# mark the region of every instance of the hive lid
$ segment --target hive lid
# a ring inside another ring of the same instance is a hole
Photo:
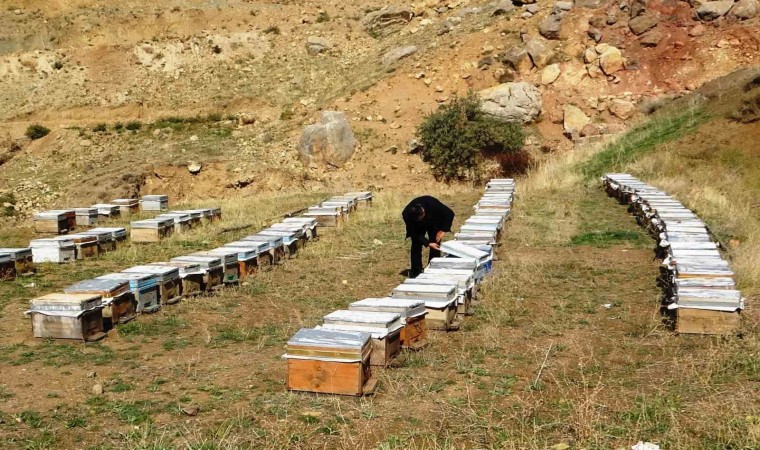
[[[157,275],[161,276],[165,278],[174,278],[179,277],[179,268],[170,266],[148,265],[139,265],[132,267],[128,268],[123,271],[125,273],[140,273]]]
[[[279,236],[272,236],[259,234],[255,234],[242,238],[242,240],[249,240],[257,242],[269,242],[273,247],[278,248],[284,245],[284,241],[283,237]]]
[[[53,293],[30,300],[30,311],[53,311],[57,310],[76,311],[84,311],[89,310],[101,305],[102,299],[100,295],[94,294]]]
[[[206,255],[202,255],[192,254],[194,255],[189,255],[172,258],[170,261],[173,262],[190,262],[197,263],[204,267],[212,268],[220,267],[222,263],[219,256]]]
[[[27,247],[28,248],[0,248],[0,254],[5,254],[9,255],[10,259],[15,261],[19,258],[23,258],[31,256],[32,253],[31,248]]]
[[[312,228],[318,225],[318,220],[313,218],[307,217],[292,217],[283,219],[282,223],[288,224],[291,223],[305,224]]]
[[[120,272],[118,273],[112,273],[100,276],[95,279],[123,280],[130,282],[156,282],[156,274],[140,273],[136,273]]]
[[[315,328],[313,329],[301,329],[288,341],[286,346],[287,352],[283,357],[287,359],[311,359],[340,362],[358,362],[363,360],[371,337],[370,333],[362,332],[321,329]]]
[[[425,303],[419,300],[407,299],[397,299],[388,297],[382,298],[368,298],[354,302],[349,305],[349,310],[387,312],[400,314],[402,318],[411,317],[417,317],[425,314]]]
[[[226,246],[224,247],[233,251],[237,252],[238,261],[246,261],[254,258],[261,253],[255,248],[251,247],[238,247]]]
[[[64,289],[64,293],[82,293],[97,294],[106,297],[115,297],[129,291],[129,282],[125,280],[105,279],[96,279],[83,280]]]
[[[134,206],[138,204],[140,200],[136,199],[113,199],[110,203],[122,206]]]
[[[47,210],[49,211],[44,211],[36,213],[33,216],[34,219],[45,220],[59,220],[68,216],[74,215],[76,214],[74,210]]]
[[[469,258],[481,262],[486,261],[489,257],[489,253],[480,250],[468,245],[455,241],[448,241],[442,243],[440,246],[441,251],[445,253],[456,257],[460,259],[463,258]]]
[[[95,228],[88,230],[88,233],[96,234],[99,233],[108,233],[112,234],[116,238],[126,236],[127,230],[123,227],[98,227],[100,228]]]
[[[195,256],[202,257],[206,256],[217,257],[222,261],[223,261],[225,266],[236,263],[238,259],[237,252],[228,248],[222,247],[223,248],[206,251],[202,251],[193,253],[189,256]]]
[[[50,247],[65,249],[75,248],[74,240],[70,239],[62,240],[50,238],[42,238],[40,239],[35,239],[30,241],[30,248],[52,248]]]
[[[6,253],[0,252],[0,263],[7,263],[12,261],[11,259],[11,255],[8,253]]]
[[[429,263],[429,267],[436,268],[445,268],[464,269],[468,269],[474,271],[477,269],[479,264],[477,260],[469,258],[445,258],[437,257],[431,259]]]
[[[154,194],[156,195],[144,195],[141,197],[141,201],[158,201],[163,202],[168,200],[168,195],[158,194]]]
[[[743,302],[741,294],[738,290],[724,289],[703,289],[685,288],[679,290],[674,306],[669,309],[684,308],[702,309],[720,311],[734,311],[743,309]]]
[[[97,215],[98,213],[98,208],[94,207],[90,207],[88,208],[75,208],[74,210],[77,216],[78,215]]]
[[[173,226],[174,220],[172,219],[145,219],[147,220],[134,221],[130,224],[132,228],[141,229],[154,229],[165,228]]]
[[[709,289],[733,289],[736,285],[734,279],[729,277],[699,278],[679,278],[675,279],[676,290],[684,288]]]
[[[325,323],[338,323],[361,324],[376,327],[386,328],[390,331],[394,331],[400,327],[398,323],[401,315],[397,313],[387,312],[361,311],[343,310],[340,310],[329,313],[322,318]]]
[[[269,250],[272,246],[271,242],[240,240],[242,241],[235,241],[225,244],[224,247],[239,248],[246,248],[255,249],[258,253],[264,252]]]
[[[178,261],[170,261],[166,262],[160,262],[147,264],[153,266],[168,266],[178,268],[180,272],[180,275],[198,274],[204,272],[200,264],[192,262]]]

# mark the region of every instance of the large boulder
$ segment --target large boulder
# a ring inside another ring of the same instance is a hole
[[[539,70],[551,63],[555,56],[554,52],[544,41],[539,38],[531,38],[526,43],[525,48],[534,64]]]
[[[720,0],[718,1],[709,1],[703,4],[696,9],[697,16],[702,20],[707,21],[711,21],[726,15],[731,10],[734,5],[734,0]]]
[[[395,48],[387,52],[382,56],[381,61],[383,65],[387,66],[391,66],[395,64],[400,60],[409,56],[413,55],[418,50],[416,46],[405,46]]]
[[[305,127],[300,141],[298,145],[298,151],[303,162],[308,165],[321,161],[327,164],[340,167],[352,156],[357,142],[349,123],[342,112],[334,111],[323,111],[320,123]]]
[[[730,9],[729,16],[740,20],[746,20],[754,18],[757,14],[759,8],[757,0],[740,0],[735,3],[733,7]]]
[[[599,65],[601,69],[606,75],[610,75],[624,68],[624,62],[621,51],[617,47],[607,46],[599,57]]]
[[[621,99],[615,99],[610,102],[609,109],[610,113],[619,118],[623,120],[627,120],[634,115],[636,111],[636,107],[634,103],[630,101]]]
[[[653,28],[657,26],[659,22],[659,18],[656,14],[650,13],[638,16],[630,20],[628,25],[632,32],[636,35],[640,35]]]
[[[390,34],[398,30],[411,21],[414,15],[411,9],[406,7],[390,6],[386,6],[379,10],[368,13],[363,19],[362,24],[369,34],[382,36]]]
[[[511,82],[498,85],[479,92],[478,94],[483,101],[481,109],[487,114],[500,120],[507,122],[520,122],[527,123],[532,121],[541,113],[542,101],[541,94],[537,88],[531,84],[526,82]]]
[[[563,110],[563,125],[565,134],[572,138],[578,137],[586,125],[590,124],[591,120],[581,109],[576,106],[571,104],[566,104]]]
[[[546,66],[541,73],[541,85],[547,85],[551,84],[558,79],[561,74],[560,65],[557,63]]]

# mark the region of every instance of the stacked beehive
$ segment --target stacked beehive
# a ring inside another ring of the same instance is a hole
[[[493,179],[487,185],[485,194],[474,207],[476,213],[466,220],[453,240],[440,244],[444,257],[432,259],[422,274],[415,278],[406,280],[393,290],[390,297],[366,299],[351,303],[347,310],[336,311],[323,317],[323,324],[313,329],[301,329],[288,343],[284,357],[287,361],[287,387],[291,390],[350,395],[364,395],[372,392],[376,383],[372,366],[387,367],[402,349],[419,350],[426,346],[427,329],[446,331],[458,330],[462,320],[472,313],[472,302],[477,296],[477,286],[491,269],[495,254],[494,248],[509,217],[514,194],[515,182],[511,179]],[[342,205],[338,199],[331,199],[306,213],[330,226],[340,221],[341,206],[350,210],[351,205]]]
[[[657,242],[656,253],[662,259],[660,283],[664,290],[663,305],[674,319],[676,331],[683,333],[721,334],[735,332],[739,324],[739,313],[744,308],[741,293],[736,288],[734,273],[719,251],[719,244],[713,240],[705,223],[694,213],[668,194],[639,180],[629,174],[613,173],[601,177],[605,190],[623,204],[627,204],[637,220]]]
[[[212,292],[225,286],[234,285],[261,270],[272,267],[295,255],[307,242],[317,238],[318,220],[311,217],[288,217],[266,229],[216,249],[173,258],[169,261],[138,265],[117,273],[112,273],[77,283],[64,289],[68,299],[78,299],[82,296],[97,297],[97,311],[88,304],[88,308],[79,308],[63,302],[64,314],[48,306],[49,296],[31,300],[29,313],[32,317],[34,335],[38,337],[65,338],[88,340],[100,339],[109,328],[129,321],[141,314],[158,311],[162,306],[175,303],[186,297]],[[167,220],[182,219],[170,226],[186,223],[186,217],[208,220],[216,220],[222,217],[219,208],[171,212]],[[344,199],[355,207],[371,204],[371,192],[344,195]],[[5,252],[0,252],[0,269],[4,260]],[[77,251],[72,247],[72,259]]]

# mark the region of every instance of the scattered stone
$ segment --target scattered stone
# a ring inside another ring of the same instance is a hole
[[[609,109],[610,113],[619,118],[623,120],[626,120],[633,116],[636,110],[635,104],[631,101],[620,99],[615,99],[610,102]]]
[[[552,13],[539,23],[539,33],[547,39],[554,40],[559,40],[562,23],[562,15],[558,14]]]
[[[539,5],[534,3],[535,4],[526,5],[526,6],[525,10],[530,13],[533,14],[539,13],[540,7]]]
[[[630,18],[632,19],[638,17],[642,15],[646,12],[647,6],[647,0],[633,0],[629,7]]]
[[[97,377],[97,373],[96,371],[92,371],[87,374],[87,377],[93,378]]]
[[[306,49],[307,47],[307,53],[311,55],[315,55],[329,51],[332,47],[332,43],[326,39],[318,37],[312,36],[307,38]]]
[[[607,75],[610,75],[618,71],[623,69],[623,59],[622,54],[618,48],[609,46],[600,56],[599,61],[601,70]]]
[[[596,136],[604,134],[603,127],[599,124],[591,123],[585,126],[584,126],[580,133],[580,137]]]
[[[508,14],[517,9],[511,0],[500,0],[497,4],[491,14],[492,16],[504,15]]]
[[[655,30],[644,35],[640,41],[640,44],[645,47],[656,47],[660,42],[663,38],[663,34],[659,31]]]
[[[696,9],[696,13],[698,18],[704,21],[711,21],[724,16],[731,10],[734,5],[734,0],[720,0],[718,1],[709,1],[703,4]]]
[[[104,390],[103,385],[99,383],[97,384],[96,384],[92,387],[92,391],[93,395],[99,396],[103,394]]]
[[[587,64],[593,63],[599,59],[599,55],[595,49],[593,48],[587,48],[584,53],[584,59],[585,63],[589,63]]]
[[[573,7],[573,2],[571,1],[557,1],[555,4],[555,8],[556,8],[561,11],[570,11]]]
[[[411,139],[408,144],[408,153],[411,154],[415,154],[421,151],[424,147],[421,142],[416,139]]]
[[[181,411],[182,413],[188,416],[195,416],[199,413],[200,409],[197,405],[189,405],[181,407]]]
[[[393,145],[386,149],[385,152],[390,153],[394,155],[397,153],[398,149],[399,148],[395,145]]]
[[[298,146],[298,150],[302,160],[305,164],[310,165],[319,160],[334,166],[341,166],[351,158],[357,143],[354,134],[344,114],[337,111],[323,111],[320,123],[305,127]]]
[[[565,134],[572,138],[579,136],[582,129],[592,121],[581,109],[576,106],[571,104],[566,104],[563,110],[563,125]]]
[[[527,11],[526,11],[521,14],[521,18],[526,19],[530,19],[534,14]]]
[[[730,10],[729,16],[741,20],[748,20],[753,18],[757,15],[759,7],[758,0],[738,0]]]
[[[704,35],[706,31],[706,27],[702,24],[698,24],[689,30],[689,36],[696,37],[700,37]]]
[[[603,4],[605,0],[576,0],[575,5],[580,8],[592,9],[596,9],[597,8]]]
[[[382,56],[381,61],[383,65],[387,66],[391,66],[395,64],[400,60],[416,53],[418,49],[416,46],[406,46],[395,48],[387,52]]]
[[[541,95],[538,89],[530,83],[524,82],[516,82],[512,83],[506,83],[483,90],[478,93],[483,101],[481,108],[483,112],[505,122],[520,122],[527,123],[532,121],[538,116],[541,111],[542,103]]]
[[[590,27],[587,32],[588,36],[596,42],[600,42],[602,38],[602,33],[599,29],[592,27]]]
[[[554,51],[550,48],[539,38],[531,38],[526,44],[525,48],[534,64],[539,69],[541,69],[550,63],[555,55]]]
[[[392,165],[390,166],[392,170],[396,170],[398,169],[398,165],[394,164],[390,164]]]
[[[194,175],[196,175],[201,172],[202,166],[199,162],[195,162],[190,162],[187,167],[189,172]]]
[[[191,135],[189,139],[190,142],[197,142],[199,139],[200,138],[196,135]]]
[[[85,139],[80,141],[80,146],[85,147],[85,148],[88,147],[92,146],[93,142],[91,140]]]
[[[518,46],[514,46],[505,53],[501,55],[501,61],[506,65],[517,72],[523,74],[530,72],[534,65],[532,60],[527,50]]]
[[[658,25],[659,21],[659,17],[654,14],[645,14],[636,17],[630,20],[628,25],[632,32],[636,35],[640,35],[653,28]]]
[[[383,36],[388,35],[397,31],[412,20],[414,15],[411,9],[406,7],[386,6],[377,11],[368,13],[363,19],[362,23],[366,31],[371,34]]]
[[[377,246],[381,246],[384,245],[383,242],[377,239],[373,239],[373,245]]]
[[[541,85],[548,85],[552,83],[557,80],[561,73],[560,65],[557,63],[546,66],[542,71],[541,76]]]

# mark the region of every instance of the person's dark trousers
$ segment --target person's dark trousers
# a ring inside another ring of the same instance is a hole
[[[410,255],[411,266],[409,276],[411,278],[415,278],[423,271],[422,260],[422,253],[423,245],[412,241]],[[429,251],[429,259],[436,257],[440,257],[441,255],[440,251],[430,248]],[[437,233],[437,231],[428,231],[427,233],[429,240],[434,240]]]

